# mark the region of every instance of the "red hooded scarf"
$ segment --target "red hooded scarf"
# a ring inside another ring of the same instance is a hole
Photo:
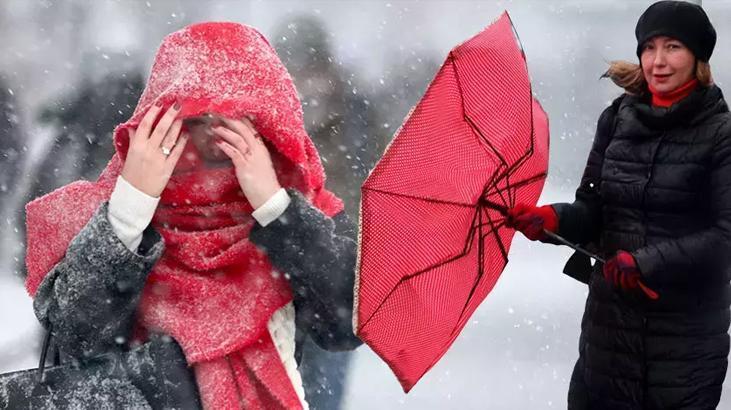
[[[193,145],[189,142],[164,192],[152,223],[165,240],[165,251],[149,275],[138,310],[137,321],[142,328],[171,335],[180,343],[190,365],[194,367],[204,408],[300,408],[300,403],[267,330],[267,323],[274,312],[293,300],[289,284],[271,265],[266,255],[247,240],[253,224],[252,211],[241,190],[232,167],[205,169]],[[114,130],[115,154],[96,182],[76,181],[26,205],[28,238],[27,265],[27,289],[33,296],[45,274],[62,259],[71,240],[85,225],[102,202],[108,200],[123,166],[129,142],[128,129],[137,127],[147,110],[158,101],[166,107],[179,100],[183,106],[179,119],[213,112],[233,119],[253,115],[255,125],[269,147],[281,186],[298,190],[326,215],[332,216],[343,209],[342,202],[324,188],[324,172],[317,152],[304,128],[302,110],[292,80],[273,49],[262,35],[253,28],[234,23],[203,23],[190,26],[167,36],[158,50],[146,88],[132,117]]]

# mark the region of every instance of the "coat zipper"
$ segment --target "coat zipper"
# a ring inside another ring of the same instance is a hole
[[[664,131],[660,136],[660,137],[655,146],[652,153],[651,160],[649,164],[649,168],[646,173],[647,178],[643,186],[642,196],[643,224],[645,230],[647,226],[648,216],[646,205],[647,189],[648,191],[649,184],[654,174],[654,170],[655,162],[659,149],[663,142],[666,136]],[[646,231],[643,238],[644,245],[646,245]]]
[[[642,345],[642,360],[641,364],[642,380],[641,386],[642,396],[641,401],[643,409],[647,409],[648,401],[647,399],[649,387],[648,378],[648,369],[647,346],[646,342],[648,321],[647,317],[643,311],[642,316],[642,327],[641,331]],[[646,230],[648,222],[647,199],[647,191],[654,172],[655,163],[659,149],[666,137],[666,133],[664,131],[660,136],[656,144],[652,153],[651,159],[647,173],[647,179],[643,187],[642,201],[643,219],[643,226],[645,230],[643,237],[643,245],[647,245],[647,234]]]

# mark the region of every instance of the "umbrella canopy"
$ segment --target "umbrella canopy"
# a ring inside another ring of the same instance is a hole
[[[474,311],[492,289],[504,269],[514,230],[504,227],[505,211],[517,202],[536,203],[542,189],[548,165],[548,125],[545,113],[532,95],[525,59],[509,18],[507,12],[487,29],[452,50],[420,101],[407,118],[389,147],[362,187],[361,218],[361,244],[358,263],[354,324],[357,335],[388,363],[407,392],[441,357],[454,341]]]

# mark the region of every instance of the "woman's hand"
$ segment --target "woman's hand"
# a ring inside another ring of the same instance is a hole
[[[152,197],[159,197],[166,186],[189,138],[187,134],[181,134],[182,120],[174,120],[181,107],[176,103],[166,111],[153,130],[152,125],[162,109],[162,106],[155,105],[148,110],[136,130],[129,129],[130,143],[123,169],[121,174],[124,179],[140,191]]]
[[[603,274],[606,281],[612,286],[616,288],[620,288],[626,291],[630,291],[639,288],[644,292],[647,297],[653,300],[659,299],[659,294],[642,283],[642,274],[634,257],[628,252],[619,249],[616,255],[605,262],[603,268]]]
[[[506,226],[521,232],[530,240],[543,240],[546,236],[543,229],[553,232],[556,232],[558,228],[558,217],[553,208],[549,205],[538,207],[523,203],[519,203],[515,207],[508,210],[506,220]]]
[[[236,175],[243,192],[247,199],[254,209],[258,208],[274,195],[281,188],[274,169],[269,151],[256,131],[252,123],[247,119],[241,121],[221,118],[226,126],[216,126],[211,129],[221,140],[216,141],[216,145],[232,160],[236,171]]]

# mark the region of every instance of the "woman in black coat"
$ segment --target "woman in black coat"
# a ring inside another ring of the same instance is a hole
[[[731,116],[720,89],[713,84],[708,63],[716,41],[715,31],[701,7],[679,1],[661,1],[648,8],[639,20],[636,28],[638,64],[613,62],[606,75],[627,91],[600,115],[593,145],[574,203],[534,207],[519,204],[510,211],[509,223],[530,239],[550,242],[543,229],[557,233],[570,241],[596,250],[608,262],[591,266],[588,260],[576,254],[569,262],[564,272],[590,285],[579,344],[579,356],[571,380],[568,400],[570,409],[711,409],[718,405],[726,372],[729,349],[729,256],[731,252]]]

